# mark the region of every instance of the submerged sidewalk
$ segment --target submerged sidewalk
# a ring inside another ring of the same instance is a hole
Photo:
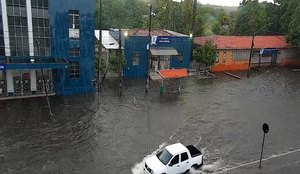
[[[238,166],[227,169],[223,171],[217,172],[219,174],[270,174],[268,173],[277,174],[281,174],[285,173],[292,174],[296,174],[300,173],[300,149],[296,150],[294,150],[289,152],[277,155],[272,156],[268,158],[264,158],[262,162],[262,168],[259,168],[259,160]]]

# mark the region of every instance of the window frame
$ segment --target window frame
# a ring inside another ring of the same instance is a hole
[[[185,153],[181,153],[180,156],[180,162],[183,162],[189,159],[187,152],[183,152]],[[183,154],[187,155],[186,156],[186,158],[187,159],[183,160]]]
[[[135,66],[139,66],[140,65],[141,55],[139,52],[136,52],[132,53],[132,65]]]
[[[78,61],[70,61],[69,66],[69,78],[75,80],[81,79],[80,78],[80,73],[81,75],[80,70],[80,62]]]
[[[70,48],[69,51],[70,57],[80,57],[80,48]]]
[[[226,63],[227,55],[227,51],[225,50],[223,50],[223,61],[221,62]]]
[[[172,166],[178,164],[179,164],[180,158],[178,153],[177,155],[173,157],[170,161],[170,163]],[[178,162],[176,163],[172,163],[173,161],[177,156],[178,158]]]
[[[79,10],[69,10],[68,14],[69,28],[70,29],[80,29],[80,15]]]
[[[216,56],[216,63],[219,63],[219,57],[220,51],[217,51]]]

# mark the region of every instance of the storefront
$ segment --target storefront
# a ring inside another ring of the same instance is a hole
[[[53,70],[58,69],[65,69],[67,64],[64,62],[57,63],[59,62],[36,63],[4,63],[0,64],[0,99],[4,98],[25,96],[44,95],[47,89],[48,94],[54,94],[53,75]]]
[[[151,42],[148,36],[148,30],[137,30],[135,31],[129,31],[129,35],[125,37],[124,45],[124,49],[125,57],[127,63],[124,69],[124,76],[126,79],[131,78],[142,78],[147,76],[149,67],[149,73],[153,72],[158,74],[158,70],[176,69],[189,68],[191,56],[192,46],[192,40],[189,36],[174,32],[166,30],[160,31],[151,31]]]

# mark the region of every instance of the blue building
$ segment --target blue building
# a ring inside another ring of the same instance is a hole
[[[126,79],[133,78],[146,78],[148,69],[147,64],[149,67],[151,72],[156,72],[159,70],[174,69],[185,68],[189,68],[192,50],[192,40],[189,36],[167,30],[159,31],[151,31],[151,44],[149,44],[150,40],[148,36],[148,30],[130,30],[128,31],[123,31],[126,32],[124,39],[124,52],[126,60],[126,65],[124,69],[124,76]]]
[[[64,95],[87,92],[92,92],[95,72],[94,37],[94,33],[95,23],[94,18],[96,0],[65,0],[61,1],[55,0],[1,0],[0,3],[0,67],[0,98],[41,96],[47,91],[51,95]]]

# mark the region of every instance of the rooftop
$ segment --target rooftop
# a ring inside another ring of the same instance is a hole
[[[174,155],[179,152],[186,151],[187,149],[184,145],[180,143],[175,143],[177,144],[173,144],[166,147],[167,150],[173,155]]]
[[[109,30],[102,30],[102,45],[107,49],[119,49],[119,44],[117,40],[116,40],[110,35]],[[99,34],[100,36],[100,30],[95,30],[95,34],[94,32],[96,38],[97,38],[98,41],[100,37]]]
[[[152,30],[151,32],[151,36],[171,36],[184,37],[188,37],[188,35],[186,35],[176,32],[168,30]],[[131,30],[128,32],[130,36],[147,36],[149,35],[149,31],[144,29],[139,29],[135,30]]]
[[[194,43],[199,45],[203,45],[207,40],[211,40],[216,44],[218,49],[250,49],[251,47],[252,40],[252,36],[223,36],[217,35],[217,36],[197,37],[194,39]],[[255,36],[254,43],[254,48],[288,48],[289,46],[287,42],[286,41],[286,37],[284,36]]]

